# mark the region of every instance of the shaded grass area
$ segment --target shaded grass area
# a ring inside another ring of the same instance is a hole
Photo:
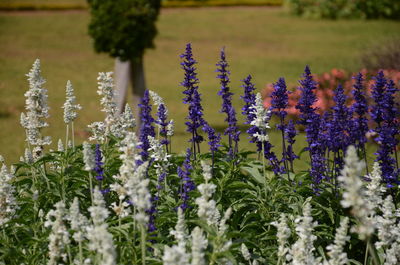
[[[194,55],[198,62],[198,74],[205,112],[205,118],[213,125],[223,130],[225,116],[219,113],[221,100],[217,95],[219,86],[215,71],[215,64],[218,60],[220,47],[225,46],[232,73],[231,89],[235,94],[233,102],[239,114],[242,104],[239,97],[242,93],[240,80],[252,73],[257,88],[261,90],[266,84],[284,76],[290,84],[295,84],[300,76],[305,65],[309,64],[314,73],[321,73],[336,67],[356,72],[360,67],[359,56],[364,49],[375,44],[400,35],[400,23],[392,21],[327,21],[307,20],[286,15],[281,8],[263,8],[238,7],[226,8],[163,9],[158,23],[159,34],[156,40],[157,49],[148,51],[145,56],[146,77],[149,88],[157,92],[165,99],[171,117],[176,120],[176,135],[173,139],[173,150],[179,152],[190,146],[186,142],[189,137],[185,132],[184,122],[187,106],[181,103],[182,95],[179,83],[183,77],[179,56],[183,51],[186,43],[191,42],[194,49]],[[50,128],[43,132],[53,137],[53,149],[58,138],[64,138],[65,134],[61,107],[64,101],[64,90],[66,82],[69,78],[75,88],[78,102],[83,106],[75,126],[77,130],[77,139],[80,143],[86,136],[86,124],[102,119],[96,92],[96,83],[97,71],[113,71],[113,60],[106,55],[98,55],[93,52],[91,39],[87,35],[88,13],[84,11],[48,12],[35,12],[0,13],[0,154],[4,155],[9,162],[15,162],[24,150],[24,133],[19,124],[20,113],[24,108],[24,93],[28,87],[25,75],[36,58],[40,58],[42,62],[42,72],[47,81],[46,87],[49,91],[49,101],[51,109]],[[271,138],[276,150],[280,150],[279,133],[272,133]],[[240,147],[255,150],[253,146],[247,143],[244,133]],[[304,146],[304,138],[298,141],[297,150]]]

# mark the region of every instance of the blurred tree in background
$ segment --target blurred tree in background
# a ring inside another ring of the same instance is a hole
[[[143,57],[144,53],[147,48],[154,48],[154,39],[157,34],[157,31],[155,23],[158,17],[161,5],[161,0],[87,0],[90,8],[91,16],[91,20],[89,26],[89,34],[94,40],[94,47],[97,52],[102,52],[107,53],[111,56],[116,58],[115,81],[119,96],[117,103],[120,111],[123,110],[126,100],[127,88],[130,82],[132,83],[134,98],[134,109],[137,109],[137,105],[145,89],[145,83],[143,63]]]
[[[305,17],[338,19],[339,18],[352,18],[375,19],[379,18],[400,19],[400,0],[286,0],[286,3],[289,7],[292,13]]]

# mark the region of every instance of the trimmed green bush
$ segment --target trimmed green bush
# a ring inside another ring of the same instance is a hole
[[[141,58],[145,49],[154,47],[153,40],[157,33],[155,22],[158,16],[161,5],[161,0],[120,0],[117,2],[113,0],[105,0],[101,1],[95,0],[88,0],[92,17],[89,27],[89,33],[94,40],[94,47],[97,52],[104,52],[109,54],[113,57],[118,57],[124,60],[131,60]]]

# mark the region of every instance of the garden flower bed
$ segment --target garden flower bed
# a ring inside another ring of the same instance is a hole
[[[36,60],[28,75],[29,89],[26,93],[26,111],[21,114],[21,124],[26,133],[26,150],[18,163],[9,167],[3,158],[0,176],[0,260],[5,264],[193,264],[398,264],[400,259],[399,166],[397,148],[399,140],[399,106],[396,100],[397,86],[380,71],[373,78],[368,95],[365,77],[361,72],[355,76],[350,101],[340,85],[334,91],[332,108],[320,113],[316,105],[317,84],[307,65],[299,83],[300,96],[295,106],[299,113],[297,121],[288,120],[289,93],[283,77],[273,84],[269,109],[265,107],[260,93],[256,93],[251,74],[243,80],[243,106],[239,111],[232,108],[229,66],[223,49],[217,67],[217,77],[220,81],[221,111],[226,117],[227,143],[221,143],[221,135],[203,118],[203,106],[192,48],[189,43],[181,57],[183,101],[187,106],[187,152],[183,155],[170,152],[173,142],[174,122],[168,119],[168,110],[162,98],[150,89],[146,91],[140,105],[141,112],[140,121],[135,121],[130,106],[118,116],[114,97],[112,73],[99,73],[98,87],[104,120],[90,124],[91,136],[83,145],[75,145],[73,124],[81,108],[75,96],[71,82],[67,82],[63,117],[66,127],[66,140],[58,140],[58,150],[46,150],[52,139],[43,135],[42,129],[48,126],[49,111],[44,79],[41,75],[40,61]],[[365,153],[366,133],[373,131],[377,136],[378,145],[375,161],[368,161]],[[282,153],[274,153],[267,133],[276,127],[282,133]],[[293,152],[293,146],[300,126],[304,129],[308,144],[299,155]],[[310,170],[298,171],[292,162],[307,156],[310,160]],[[255,150],[239,150],[240,141],[252,141]],[[240,131],[237,116],[246,116],[246,131]],[[201,150],[199,144],[208,141],[209,150]],[[273,125],[270,117],[275,117],[278,122]]]

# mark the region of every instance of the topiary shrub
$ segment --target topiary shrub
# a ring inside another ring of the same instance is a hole
[[[113,57],[118,57],[125,61],[141,58],[146,48],[154,48],[153,40],[157,33],[155,22],[158,16],[161,4],[160,0],[103,0],[88,0],[92,17],[89,27],[89,34],[94,40],[95,51],[108,53]]]

